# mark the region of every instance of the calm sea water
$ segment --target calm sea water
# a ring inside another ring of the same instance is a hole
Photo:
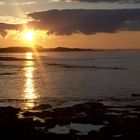
[[[118,105],[123,104],[140,104],[140,97],[132,97],[131,94],[140,94],[140,50],[126,51],[117,51],[112,51],[90,52],[54,52],[35,54],[28,53],[4,54],[0,54],[0,57],[10,57],[10,59],[5,58],[0,61],[0,106],[12,105],[17,107],[30,108],[40,103],[49,103],[51,102],[55,104],[67,103],[68,104],[73,102],[93,100],[100,100],[105,103],[108,104]],[[36,59],[34,60],[22,60],[17,58]]]

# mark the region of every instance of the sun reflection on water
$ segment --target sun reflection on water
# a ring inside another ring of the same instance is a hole
[[[26,59],[33,59],[33,55],[32,52],[27,52],[26,55]]]
[[[26,59],[30,59],[26,61],[24,71],[25,82],[24,85],[24,99],[26,100],[25,107],[26,109],[30,109],[35,106],[36,100],[38,97],[37,92],[35,86],[34,76],[35,66],[34,61],[29,60],[33,58],[33,56],[31,52],[27,52],[29,53],[26,53]]]

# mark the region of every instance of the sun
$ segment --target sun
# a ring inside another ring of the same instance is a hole
[[[27,30],[29,31],[25,31],[24,34],[24,39],[27,41],[32,42],[34,39],[35,34],[33,30]]]

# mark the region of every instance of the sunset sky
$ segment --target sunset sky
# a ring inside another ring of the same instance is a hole
[[[114,48],[114,49],[119,48],[140,48],[140,0],[0,0],[0,47],[21,46],[31,46],[32,44],[45,47],[59,47],[57,46],[66,47],[92,48],[101,48],[105,49]]]

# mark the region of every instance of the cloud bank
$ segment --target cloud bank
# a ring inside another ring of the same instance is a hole
[[[18,24],[12,24],[0,23],[0,34],[3,38],[4,37],[7,35],[7,30],[21,30],[22,29],[22,25]]]
[[[49,34],[64,35],[70,35],[74,33],[82,33],[87,35],[94,34],[98,32],[114,32],[116,31],[125,29],[130,30],[140,30],[140,9],[125,9],[119,10],[121,9],[115,10],[94,10],[76,9],[71,10],[67,9],[68,10],[52,10],[41,12],[37,12],[29,14],[28,16],[32,17],[35,21],[31,24],[33,24],[35,28],[44,30],[47,29]]]
[[[110,2],[110,3],[113,3],[116,2],[116,3],[140,3],[140,0],[54,0],[54,1],[58,1],[58,2],[74,2],[74,1],[78,1],[78,2],[92,2],[92,3],[98,3],[98,2]],[[52,0],[53,1],[53,0]]]
[[[140,31],[140,9],[120,9],[116,10],[110,9],[111,10],[106,10],[78,9],[71,9],[59,10],[55,9],[57,10],[52,10],[41,12],[36,12],[28,14],[29,18],[30,16],[34,20],[25,25],[39,30],[46,30],[47,34],[64,35],[71,35],[74,33],[81,33],[87,35],[89,35],[94,34],[99,32],[112,33],[121,30],[136,31]],[[12,24],[0,23],[0,34],[5,37],[5,31],[8,30],[21,30],[23,26],[24,25],[18,24]]]

